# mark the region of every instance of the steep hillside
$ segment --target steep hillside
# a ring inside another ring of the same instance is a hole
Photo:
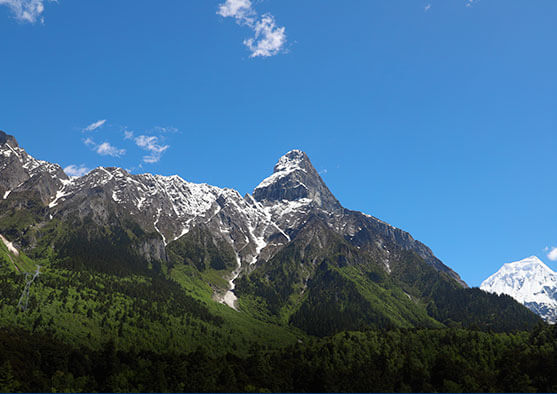
[[[470,327],[500,331],[532,328],[540,319],[509,297],[492,295],[468,288],[461,278],[411,235],[369,215],[343,208],[322,180],[305,153],[294,149],[279,159],[272,174],[244,198],[235,190],[188,182],[177,176],[135,175],[118,168],[98,168],[79,178],[68,178],[57,165],[36,160],[19,147],[14,137],[0,132],[0,233],[5,237],[0,250],[3,257],[1,285],[4,306],[0,316],[5,325],[15,325],[35,331],[46,331],[75,344],[98,347],[104,338],[117,338],[125,346],[152,349],[204,346],[217,353],[224,351],[246,352],[252,343],[279,347],[309,336],[327,336],[346,330],[413,328]],[[25,273],[32,273],[37,265],[41,266],[39,277],[29,286],[29,307],[24,312],[16,307],[25,286]]]

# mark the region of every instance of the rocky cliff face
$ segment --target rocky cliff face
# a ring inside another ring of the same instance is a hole
[[[148,174],[133,175],[119,168],[98,168],[79,178],[69,178],[58,165],[36,160],[19,147],[12,136],[0,133],[0,189],[5,199],[14,198],[18,191],[36,191],[49,211],[49,219],[92,223],[98,226],[122,226],[123,222],[135,223],[146,234],[154,234],[135,246],[137,251],[149,260],[166,260],[165,246],[182,237],[197,226],[203,226],[230,245],[238,256],[239,266],[238,275],[253,270],[255,264],[266,262],[291,241],[310,218],[317,218],[330,230],[354,246],[373,253],[388,272],[392,257],[402,250],[414,251],[436,269],[446,273],[461,285],[466,286],[458,275],[435,257],[429,248],[414,239],[407,233],[371,216],[343,208],[323,181],[304,152],[297,150],[290,151],[280,158],[271,175],[259,184],[251,195],[242,196],[235,190],[188,182],[177,176],[168,177]]]
[[[507,329],[509,324],[499,324],[498,312],[519,319],[509,326],[520,330],[537,322],[537,317],[510,298],[504,299],[479,291],[469,290],[457,274],[435,257],[431,250],[407,233],[369,215],[342,207],[318,174],[306,154],[298,150],[290,151],[280,158],[271,175],[260,183],[251,195],[241,196],[236,190],[188,182],[178,176],[136,175],[119,168],[97,168],[82,177],[69,178],[58,165],[34,159],[24,151],[10,135],[0,133],[0,233],[18,249],[42,259],[47,256],[51,263],[68,270],[86,270],[127,277],[132,274],[162,276],[169,280],[184,280],[183,286],[211,287],[214,299],[259,319],[290,324],[315,335],[330,335],[339,331],[375,327],[441,327],[458,322],[464,326],[473,324],[492,329]]]
[[[0,130],[0,197],[6,199],[11,193],[26,192],[36,192],[44,203],[50,202],[51,197],[55,195],[58,190],[69,179],[60,166],[36,159],[26,153],[24,149],[20,148],[14,137],[5,133]]]
[[[294,235],[310,216],[319,217],[334,232],[340,235],[355,246],[373,251],[379,255],[385,267],[389,271],[390,255],[400,249],[414,251],[427,262],[439,270],[445,272],[462,285],[467,286],[457,274],[437,259],[428,247],[412,238],[410,234],[394,227],[374,217],[355,211],[348,210],[342,207],[323,181],[304,152],[297,150],[293,150],[281,157],[275,166],[273,174],[260,183],[254,190],[253,196],[270,215],[273,221],[289,235]]]
[[[340,204],[327,187],[311,163],[307,155],[303,152],[299,150],[292,150],[280,158],[278,162],[274,167],[273,174],[261,182],[255,189],[253,193],[254,198],[266,206],[272,206],[284,202],[297,202],[301,204],[306,203],[329,212],[334,212],[342,209]]]

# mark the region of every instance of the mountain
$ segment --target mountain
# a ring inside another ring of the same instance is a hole
[[[68,181],[68,176],[65,174],[60,166],[36,159],[26,153],[24,149],[20,148],[14,137],[5,133],[0,130],[0,194],[4,200],[12,193],[32,191],[38,193],[42,202],[47,203],[56,192],[59,189]]]
[[[21,272],[34,272],[32,261],[41,266],[35,300],[31,291],[29,305],[39,322],[50,321],[49,329],[74,339],[89,335],[89,344],[116,333],[135,332],[127,341],[142,340],[141,346],[181,346],[186,340],[193,346],[209,334],[222,340],[207,345],[220,350],[238,345],[238,338],[256,338],[267,343],[286,342],[299,335],[329,336],[344,330],[457,326],[501,331],[533,327],[540,319],[510,297],[493,295],[466,286],[457,273],[436,258],[431,249],[405,232],[367,214],[344,208],[329,190],[305,153],[294,149],[280,158],[271,175],[244,197],[232,189],[188,182],[180,177],[130,173],[120,168],[100,167],[81,177],[68,177],[58,165],[34,159],[9,134],[0,132],[0,234],[21,254],[17,259],[6,247],[1,250],[6,269],[13,266]],[[17,276],[0,276],[0,287],[15,300],[17,296]],[[59,304],[82,316],[83,327],[68,327]],[[13,322],[15,310],[8,308],[1,317]],[[164,342],[141,339],[154,336]],[[71,284],[71,290],[59,292]]]
[[[502,294],[507,294],[523,304],[531,310],[539,315],[546,321],[553,324],[557,323],[557,273],[553,271],[538,258],[536,256],[532,256],[519,261],[505,264],[495,273],[483,282],[480,287],[481,289],[491,293]]]

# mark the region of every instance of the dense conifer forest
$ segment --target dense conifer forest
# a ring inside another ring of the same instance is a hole
[[[86,392],[91,391],[126,392],[184,392],[343,392],[410,392],[555,392],[557,388],[557,328],[540,326],[531,332],[524,332],[499,334],[459,329],[438,329],[346,332],[322,339],[308,339],[282,349],[271,350],[255,345],[251,347],[249,356],[242,357],[232,353],[212,356],[201,346],[191,352],[163,352],[120,350],[117,341],[110,340],[97,350],[67,345],[46,334],[33,334],[28,331],[16,329],[0,329],[0,391]]]
[[[0,271],[0,392],[270,392],[370,392],[457,392],[462,391],[557,392],[557,328],[544,324],[507,296],[493,296],[488,304],[484,293],[476,289],[459,289],[448,286],[431,287],[439,301],[426,306],[434,324],[420,328],[396,327],[389,323],[372,325],[356,320],[363,300],[342,279],[338,271],[325,264],[320,267],[323,275],[339,285],[345,284],[336,303],[320,304],[320,300],[332,297],[325,287],[316,289],[315,309],[308,311],[310,319],[302,319],[303,309],[297,310],[290,322],[281,322],[281,317],[260,312],[256,300],[248,298],[240,303],[243,313],[213,301],[213,289],[208,285],[215,269],[210,263],[201,271],[177,261],[175,267],[149,267],[131,272],[121,269],[100,271],[72,266],[67,259],[33,260],[20,253],[18,264],[29,269],[41,264],[41,273],[32,284],[24,307],[18,305],[27,277],[11,269],[10,255],[3,248]],[[411,272],[416,279],[415,289],[426,289],[432,270]],[[531,329],[518,331],[511,317],[523,315]],[[475,316],[493,316],[492,320],[479,319],[475,324]],[[379,282],[387,280],[371,274],[371,278]]]

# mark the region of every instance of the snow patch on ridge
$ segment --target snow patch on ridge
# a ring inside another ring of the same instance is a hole
[[[286,177],[298,169],[294,168],[293,169],[289,169],[282,171],[273,173],[272,175],[264,179],[255,189],[259,189],[267,187],[274,183],[280,179]]]
[[[73,184],[73,180],[69,179],[70,180],[59,180],[62,184],[62,188],[58,191],[55,197],[51,203],[50,201],[49,208],[53,208],[58,205],[60,199],[61,199],[70,195],[71,193],[68,189]]]
[[[305,172],[307,171],[301,166],[305,158],[305,154],[299,150],[292,150],[281,157],[275,167],[273,174],[268,177],[261,182],[255,189],[259,189],[267,187],[276,182],[280,179],[286,177],[292,173],[296,171],[301,171]],[[301,185],[307,189],[307,186],[300,182]]]
[[[49,208],[53,208],[57,206],[60,199],[61,199],[68,196],[71,193],[67,193],[63,190],[65,189],[62,189],[58,191],[55,197],[51,203],[49,204]]]
[[[161,209],[159,208],[157,212],[157,217],[154,223],[154,227],[157,232],[161,235],[165,248],[167,245],[166,238],[162,232],[161,232],[157,226],[159,222],[161,215]]]
[[[8,241],[4,236],[0,234],[0,238],[9,251],[16,256],[19,256],[19,252],[13,245],[13,243]]]
[[[239,257],[236,253],[236,258],[237,266],[236,270],[232,272],[232,277],[229,281],[229,290],[225,294],[221,302],[227,305],[232,309],[237,310],[236,304],[237,298],[234,292],[235,286],[234,281],[239,277],[241,270],[241,262]]]

